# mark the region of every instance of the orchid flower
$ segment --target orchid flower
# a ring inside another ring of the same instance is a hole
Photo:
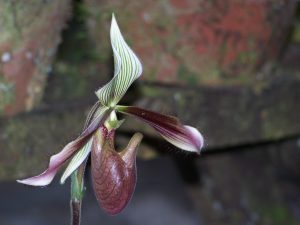
[[[63,174],[60,181],[63,185],[67,178],[71,176],[71,206],[73,213],[73,224],[79,224],[80,210],[81,202],[84,190],[83,178],[87,158],[91,155],[91,169],[93,186],[96,197],[101,207],[108,213],[113,215],[122,211],[129,201],[134,191],[136,182],[136,155],[137,149],[142,139],[142,134],[138,133],[134,134],[127,147],[120,151],[116,151],[114,147],[114,138],[116,129],[122,124],[123,120],[118,120],[117,113],[121,113],[126,115],[130,115],[145,122],[152,127],[167,141],[183,150],[191,152],[199,153],[204,143],[203,137],[197,129],[190,126],[182,125],[177,118],[133,106],[120,106],[118,103],[127,91],[130,86],[142,73],[142,66],[139,59],[126,43],[120,31],[115,18],[113,14],[111,23],[110,36],[114,59],[114,76],[111,81],[96,91],[96,94],[99,99],[90,112],[84,129],[79,137],[65,146],[61,152],[52,156],[47,169],[39,175],[18,181],[20,183],[35,186],[44,186],[50,184],[59,169],[69,160],[70,161]]]

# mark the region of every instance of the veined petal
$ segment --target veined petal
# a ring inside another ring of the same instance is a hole
[[[95,111],[92,116],[91,122],[88,122],[88,125],[86,129],[85,128],[81,135],[82,136],[84,136],[93,133],[99,126],[99,124],[104,123],[104,122],[113,110],[114,109],[109,108],[105,106],[99,106]]]
[[[44,186],[50,184],[57,172],[63,164],[65,162],[83,145],[88,137],[88,135],[86,135],[78,138],[65,146],[62,151],[55,155],[51,156],[48,168],[44,172],[39,175],[29,178],[22,180],[17,180],[17,182],[29,185],[36,186]]]
[[[120,152],[115,151],[114,144],[114,129],[108,132],[104,130],[100,130],[95,133],[94,137],[91,161],[93,187],[98,202],[103,209],[108,213],[112,215],[119,213],[124,209],[131,198],[135,188],[136,180],[136,154],[138,146],[142,139],[142,134],[137,133],[133,136],[125,149]]]
[[[63,184],[64,184],[65,180],[78,168],[87,157],[91,151],[92,141],[93,143],[93,137],[91,137],[89,141],[75,154],[69,164],[61,178],[60,183]]]
[[[115,106],[123,96],[126,92],[134,80],[135,80],[141,75],[142,71],[142,66],[138,58],[135,54],[130,48],[125,41],[120,31],[115,18],[113,14],[112,18],[110,34],[111,42],[112,47],[114,56],[114,64],[115,70],[113,79],[103,87],[96,91],[96,94],[102,104],[106,106]]]
[[[21,180],[17,180],[17,182],[29,185],[36,186],[44,186],[50,184],[57,172],[63,164],[75,154],[86,142],[89,138],[99,126],[99,125],[105,121],[111,110],[104,107],[98,107],[100,108],[95,114],[93,119],[89,125],[76,140],[73,141],[66,145],[61,152],[50,157],[50,161],[48,167],[44,172],[39,175],[29,178]]]
[[[171,116],[160,114],[159,113],[132,106],[117,106],[116,109],[118,111],[125,114],[132,115],[146,122],[156,130],[169,142],[178,147],[184,150],[193,152],[200,153],[202,146],[203,148],[204,141],[203,137],[197,129],[190,126],[182,125],[177,118]]]

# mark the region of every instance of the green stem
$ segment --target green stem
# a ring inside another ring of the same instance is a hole
[[[81,165],[71,176],[71,199],[70,203],[71,213],[71,225],[80,225],[81,213],[81,209],[82,201],[84,193],[84,174],[86,163],[86,161],[81,164]]]
[[[84,193],[84,174],[87,160],[85,160],[78,168],[78,169],[73,172],[71,176],[71,198],[70,202],[71,218],[71,225],[80,225],[81,217],[81,209],[82,201]],[[90,123],[95,113],[100,105],[99,101],[94,104],[94,105],[89,113],[85,124],[84,129],[86,129]]]

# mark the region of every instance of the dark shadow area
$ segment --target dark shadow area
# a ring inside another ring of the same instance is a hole
[[[164,225],[168,224],[181,225],[201,225],[198,214],[193,207],[192,201],[188,196],[185,190],[185,185],[178,176],[177,171],[174,167],[172,161],[169,157],[161,157],[158,159],[146,162],[138,161],[138,182],[136,187],[136,191],[130,203],[124,211],[117,216],[109,216],[105,214],[96,201],[91,185],[90,178],[87,179],[87,187],[83,204],[83,212],[82,225],[88,224],[123,225]],[[37,188],[20,185],[15,182],[3,183],[0,186],[0,197],[6,204],[0,204],[0,224],[3,225],[47,225],[54,224],[58,225],[69,224],[69,185],[68,181],[64,186],[59,185],[57,178],[48,188]]]

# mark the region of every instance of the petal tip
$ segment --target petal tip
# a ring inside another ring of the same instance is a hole
[[[52,180],[39,180],[31,178],[27,178],[29,179],[17,180],[15,180],[19,183],[32,186],[45,186],[51,183]]]
[[[15,181],[22,184],[26,184],[27,183],[22,180],[17,180]]]
[[[115,26],[116,20],[113,12],[112,15],[111,26],[111,28],[114,24]]]
[[[192,152],[200,154],[202,148],[204,144],[204,139],[200,132],[196,128],[186,125],[182,125],[178,119],[174,117],[162,114],[148,110],[132,106],[128,106],[126,107],[122,106],[118,106],[117,110],[122,113],[131,115],[135,116],[140,119],[147,123],[160,133],[162,137],[172,144],[179,148],[183,150]]]
[[[119,29],[116,19],[114,13],[112,13],[111,28],[111,32],[113,31],[117,31],[120,32]]]
[[[202,149],[204,145],[204,139],[203,135],[195,128],[187,125],[185,127],[188,131],[190,133],[192,144],[193,142],[194,149],[193,149],[196,153],[200,155]]]
[[[112,12],[112,23],[115,22],[116,22],[115,14],[116,13]]]
[[[61,177],[60,182],[60,184],[63,185],[65,183],[66,179],[67,178],[62,179]]]

